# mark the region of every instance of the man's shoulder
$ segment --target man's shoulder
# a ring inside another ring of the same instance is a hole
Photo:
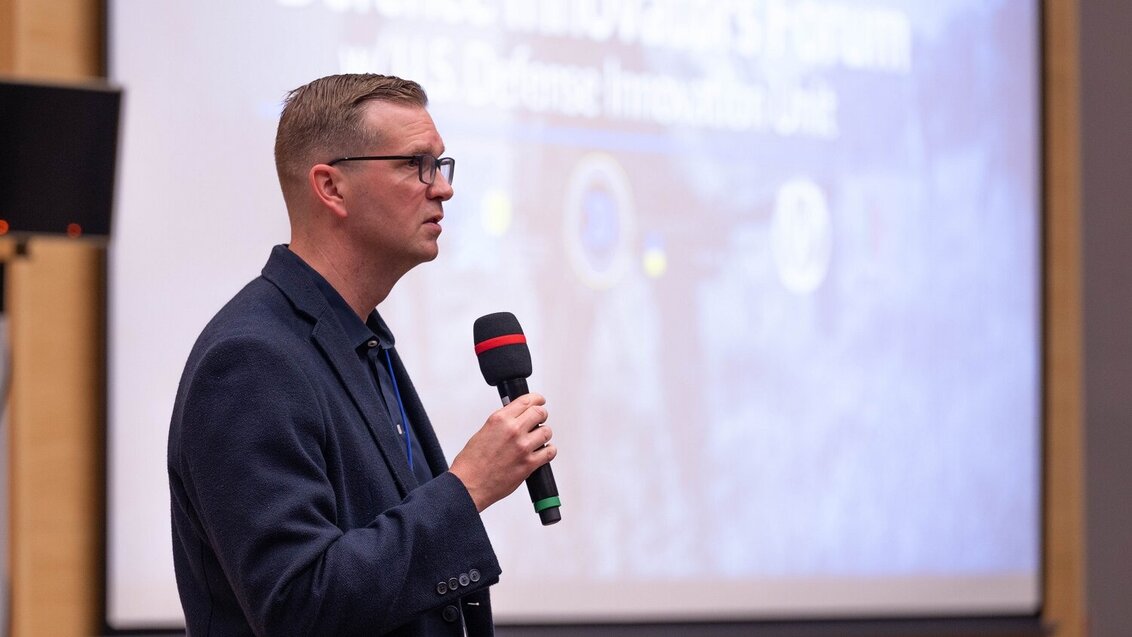
[[[227,302],[214,316],[204,329],[201,335],[243,330],[259,331],[271,327],[282,319],[294,313],[284,294],[268,280],[261,276],[248,283]]]
[[[240,342],[245,343],[256,342],[275,343],[282,347],[290,346],[294,339],[304,339],[309,337],[312,325],[306,315],[297,311],[285,294],[262,276],[251,281],[227,302],[208,322],[199,334],[190,356],[190,360],[226,343]]]
[[[182,380],[218,365],[222,367],[245,367],[249,365],[298,365],[317,355],[317,348],[310,347],[322,310],[311,300],[310,287],[302,277],[293,276],[292,264],[281,262],[276,249],[261,275],[250,281],[229,300],[207,323],[199,334],[187,358]]]
[[[246,331],[256,333],[277,329],[292,324],[304,314],[310,313],[300,309],[300,299],[308,298],[310,285],[303,279],[301,269],[284,246],[276,246],[272,251],[261,275],[250,281],[219,310],[205,328],[201,337]]]

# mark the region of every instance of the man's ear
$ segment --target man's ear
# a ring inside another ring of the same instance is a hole
[[[336,216],[343,218],[348,216],[344,195],[345,180],[342,171],[326,164],[316,164],[308,171],[308,182],[311,190],[322,204]]]

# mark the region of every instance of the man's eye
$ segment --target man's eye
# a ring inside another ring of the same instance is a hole
[[[414,156],[408,160],[408,165],[414,167],[418,166],[420,164],[421,156]]]

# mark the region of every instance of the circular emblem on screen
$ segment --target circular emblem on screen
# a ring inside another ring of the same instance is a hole
[[[567,255],[574,272],[586,285],[595,289],[606,289],[616,284],[626,272],[631,262],[631,241],[635,231],[633,202],[627,175],[619,163],[609,155],[596,153],[584,156],[575,167],[569,179],[566,196],[563,234]]]
[[[817,289],[826,277],[831,257],[832,245],[830,216],[824,195],[819,187],[808,179],[796,179],[783,184],[778,190],[770,231],[771,250],[780,281],[789,290],[798,294],[808,294]]]

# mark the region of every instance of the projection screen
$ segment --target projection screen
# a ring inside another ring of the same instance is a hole
[[[451,460],[499,401],[478,372],[470,331],[475,317],[502,310],[514,312],[527,332],[535,368],[529,386],[547,396],[560,456],[553,464],[563,501],[561,524],[541,528],[523,488],[483,514],[504,571],[492,594],[499,622],[551,622],[1031,614],[1040,607],[1040,205],[1037,1],[761,0],[109,0],[111,79],[125,88],[119,201],[110,248],[107,619],[116,628],[169,627],[183,622],[172,570],[165,450],[169,419],[181,367],[201,327],[290,236],[271,154],[284,93],[318,76],[343,72],[391,73],[422,82],[456,170],[455,197],[447,203],[439,258],[410,272],[380,307]]]

